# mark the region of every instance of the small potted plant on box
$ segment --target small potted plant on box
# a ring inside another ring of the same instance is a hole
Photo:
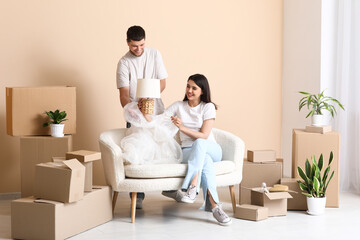
[[[333,151],[330,154],[328,165],[324,172],[323,176],[321,176],[321,171],[323,167],[323,155],[321,154],[317,163],[314,156],[312,156],[312,166],[307,158],[305,165],[305,173],[298,165],[297,170],[299,175],[303,181],[298,181],[300,188],[303,192],[301,193],[308,197],[307,198],[308,213],[312,215],[319,215],[323,213],[325,209],[326,201],[326,191],[330,181],[334,174],[333,170],[331,174],[329,178],[328,178],[330,171],[330,165],[333,159]]]
[[[336,104],[345,111],[344,107],[337,99],[327,96],[324,95],[324,91],[316,95],[317,94],[313,94],[306,92],[300,91],[299,93],[305,95],[304,97],[300,99],[299,104],[299,112],[305,105],[310,111],[305,118],[312,116],[312,125],[314,126],[318,126],[325,125],[324,116],[322,110],[326,110],[330,112],[330,113],[333,119],[336,113],[337,113],[334,105],[330,104],[332,103]]]
[[[56,137],[63,137],[64,135],[64,125],[62,122],[68,120],[64,118],[67,116],[67,115],[65,111],[60,112],[60,110],[58,109],[53,112],[54,111],[45,112],[46,114],[51,120],[43,124],[43,127],[46,127],[50,125],[51,129],[51,136]]]

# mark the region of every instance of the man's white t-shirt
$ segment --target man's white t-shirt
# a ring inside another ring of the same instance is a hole
[[[168,77],[160,52],[158,50],[150,48],[144,48],[144,52],[141,56],[137,56],[133,55],[130,51],[125,54],[119,61],[117,67],[117,88],[125,87],[129,87],[130,95],[130,101],[137,101],[136,96],[137,84],[137,80],[142,78],[151,79],[164,79]],[[160,98],[155,100],[155,115],[162,113],[164,110],[164,106]]]
[[[199,102],[201,103],[193,108],[188,105],[188,101],[177,101],[168,107],[165,112],[166,115],[179,117],[182,121],[183,125],[188,128],[195,131],[200,131],[204,121],[210,119],[216,119],[216,112],[215,105],[212,103]],[[191,147],[195,139],[192,138],[181,132],[180,133],[180,138],[182,147]],[[212,130],[209,135],[208,140],[216,142]]]

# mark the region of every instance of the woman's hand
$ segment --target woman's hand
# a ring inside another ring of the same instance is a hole
[[[176,117],[171,117],[172,122],[181,130],[181,129],[183,125],[182,124],[182,120],[180,118]]]

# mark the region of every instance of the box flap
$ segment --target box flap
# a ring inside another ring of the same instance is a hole
[[[274,192],[270,193],[265,193],[266,196],[271,200],[285,199],[292,198],[292,196],[287,192]]]
[[[84,168],[85,170],[85,167],[76,159],[70,159],[72,160],[67,160],[62,162],[68,167],[73,170],[75,169],[79,169]]]
[[[41,199],[37,199],[33,201],[36,203],[38,203],[51,204],[55,205],[58,204],[63,204],[65,203],[49,200]]]

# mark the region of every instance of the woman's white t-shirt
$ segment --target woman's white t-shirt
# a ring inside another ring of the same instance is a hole
[[[177,101],[171,105],[165,110],[165,114],[171,116],[177,117],[181,119],[184,126],[192,130],[196,131],[200,131],[204,121],[210,119],[215,119],[216,113],[215,105],[212,103],[199,102],[201,103],[193,108],[188,105],[188,101]],[[181,132],[180,133],[180,138],[182,147],[191,147],[195,139],[192,138]],[[216,142],[212,132],[212,130],[209,135],[208,140]]]

